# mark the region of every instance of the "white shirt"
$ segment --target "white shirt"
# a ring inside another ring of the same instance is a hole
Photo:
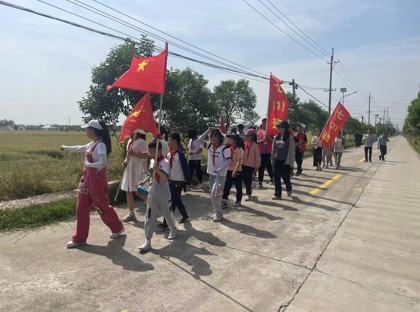
[[[211,146],[208,150],[208,161],[207,172],[209,175],[213,175],[226,176],[229,163],[230,163],[231,153],[229,148],[222,144],[216,150]]]
[[[188,144],[188,149],[190,153],[194,153],[193,154],[189,154],[189,160],[201,160],[201,153],[198,151],[204,147],[201,141],[197,139],[190,139],[189,143]]]
[[[106,167],[107,165],[107,151],[105,143],[101,142],[96,145],[96,146],[92,154],[93,162],[94,163],[90,163],[85,160],[84,165],[86,166],[84,167],[95,168],[99,170],[100,170]],[[62,148],[67,151],[87,153],[92,151],[91,150],[95,144],[95,142],[91,142],[85,145],[80,145],[70,146],[62,145]]]
[[[176,181],[185,181],[185,179],[181,164],[179,157],[179,153],[176,153],[173,157],[172,164],[172,168],[170,168],[169,179],[169,180]],[[167,157],[169,164],[171,163],[170,158],[171,160],[171,153],[169,153],[168,152]]]
[[[167,155],[169,151],[169,147],[167,142],[163,139],[161,139],[160,142],[162,145],[162,153],[163,155]]]
[[[344,152],[344,149],[343,142],[342,138],[340,138],[336,137],[334,143],[334,151],[340,153]]]

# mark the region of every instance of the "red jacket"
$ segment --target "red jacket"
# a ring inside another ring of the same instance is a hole
[[[260,153],[263,153],[263,145],[267,145],[266,146],[264,153],[271,154],[272,150],[272,139],[268,137],[265,144],[261,143],[258,144]],[[263,140],[266,134],[266,131],[262,129],[260,129],[257,134],[257,139],[258,141]]]

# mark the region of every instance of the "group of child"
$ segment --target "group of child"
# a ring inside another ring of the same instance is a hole
[[[340,169],[341,165],[342,156],[344,151],[344,144],[343,139],[341,133],[339,133],[333,142],[332,146],[323,146],[321,142],[320,131],[316,131],[314,136],[312,137],[313,157],[313,165],[317,171],[321,171],[323,167],[329,169],[329,166],[334,166],[333,161],[334,156],[334,162],[337,169]]]
[[[275,183],[275,200],[281,199],[281,179],[285,183],[288,196],[292,194],[291,174],[296,155],[299,154],[298,175],[302,172],[301,162],[306,143],[306,136],[301,130],[295,131],[290,130],[287,120],[278,124],[278,135],[271,139],[266,132],[266,118],[259,129],[249,128],[246,132],[241,124],[224,135],[219,128],[210,128],[198,137],[196,130],[189,130],[188,151],[184,150],[179,133],[171,132],[166,139],[155,139],[147,145],[145,131],[141,129],[136,130],[126,147],[126,157],[123,163],[124,173],[120,189],[126,192],[129,214],[123,218],[123,222],[137,221],[134,209],[134,195],[138,196],[146,201],[145,227],[145,241],[139,248],[141,252],[151,250],[151,242],[157,217],[165,217],[161,226],[169,228],[168,240],[176,239],[177,231],[174,212],[177,208],[182,216],[178,223],[189,222],[189,215],[180,195],[190,183],[194,174],[202,184],[201,157],[203,149],[207,149],[207,173],[209,177],[210,194],[213,211],[212,221],[219,222],[223,219],[223,209],[227,207],[231,189],[235,184],[236,194],[235,207],[240,206],[243,196],[243,184],[245,187],[246,201],[252,201],[253,182],[258,172],[258,185],[261,189],[265,168],[268,172],[271,183]],[[76,209],[77,223],[76,230],[67,247],[72,248],[85,244],[89,230],[90,208],[95,205],[103,221],[111,230],[110,238],[115,239],[123,235],[124,227],[108,200],[108,183],[106,174],[107,156],[111,151],[111,142],[106,124],[92,119],[86,126],[87,136],[93,141],[83,146],[62,146],[63,150],[85,152],[84,171],[80,183]]]

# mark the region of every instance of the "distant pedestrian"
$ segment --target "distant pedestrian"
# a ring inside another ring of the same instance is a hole
[[[321,169],[322,157],[322,146],[320,142],[320,131],[318,130],[316,130],[312,138],[312,143],[311,141],[313,152],[313,166],[317,168],[316,170],[319,171],[323,169]]]
[[[76,228],[71,240],[67,244],[67,248],[74,248],[86,243],[89,234],[90,214],[92,206],[96,208],[102,220],[111,230],[110,239],[115,239],[123,236],[124,227],[122,223],[119,219],[113,207],[109,205],[107,170],[108,156],[111,152],[111,141],[108,129],[104,123],[97,120],[92,120],[82,128],[86,128],[86,135],[92,141],[85,145],[71,146],[62,145],[61,149],[68,151],[79,152],[85,153],[83,176],[81,177],[79,185],[76,212],[76,217],[77,221]]]
[[[344,146],[343,141],[341,134],[342,133],[338,133],[337,137],[335,138],[333,146],[334,150],[335,162],[337,170],[338,169],[340,169],[341,165],[341,161],[344,150]]]
[[[123,218],[123,222],[137,221],[137,219],[134,210],[134,195],[138,194],[137,189],[139,182],[145,179],[148,168],[148,159],[151,157],[148,153],[148,149],[146,141],[146,133],[143,129],[139,129],[134,132],[133,138],[128,141],[126,151],[126,157],[123,163],[124,169],[124,173],[122,178],[121,189],[126,192],[127,203],[129,214]],[[143,198],[141,199],[145,200],[147,199]]]
[[[379,137],[378,142],[378,148],[380,149],[380,153],[379,160],[385,161],[385,158],[384,158],[387,153],[387,142],[389,142],[388,136],[387,133],[384,133]]]
[[[243,195],[242,182],[243,184],[242,175],[243,149],[239,146],[240,137],[236,134],[227,134],[228,147],[229,145],[232,160],[228,168],[223,194],[223,204],[222,208],[227,208],[227,203],[230,192],[234,183],[236,190],[236,200],[234,206],[239,207],[241,206],[241,202]]]
[[[302,126],[300,124],[297,128],[297,135],[296,152],[295,159],[296,157],[297,170],[296,175],[298,176],[302,174],[302,166],[305,150],[306,152],[307,137]]]
[[[188,146],[188,153],[190,173],[191,180],[195,175],[200,185],[202,184],[203,180],[202,172],[201,167],[201,155],[204,147],[202,142],[198,141],[197,131],[194,129],[190,129],[188,132],[189,141]]]
[[[256,142],[256,133],[254,129],[248,129],[246,133],[246,138],[244,142],[244,152],[242,169],[242,173],[243,181],[245,185],[247,198],[246,197],[245,201],[252,201],[252,190],[253,178],[259,170],[261,163],[261,158],[258,145]]]
[[[275,191],[274,200],[280,200],[282,195],[282,191],[281,180],[283,180],[285,184],[287,193],[290,198],[292,191],[292,184],[290,178],[290,169],[295,160],[295,142],[289,131],[289,125],[287,121],[283,121],[277,126],[279,130],[278,136],[274,137],[272,151],[271,159],[273,164],[274,172]]]
[[[373,134],[372,134],[370,129],[367,130],[367,134],[365,134],[363,138],[365,155],[365,162],[372,162],[372,149],[373,145],[377,140],[376,136]]]
[[[270,179],[270,183],[273,184],[273,171],[271,161],[272,143],[272,139],[268,135],[266,130],[267,124],[267,118],[264,118],[257,134],[257,141],[259,148],[261,161],[261,165],[259,169],[258,176],[258,187],[261,188],[263,187],[263,183],[265,170],[268,172]]]

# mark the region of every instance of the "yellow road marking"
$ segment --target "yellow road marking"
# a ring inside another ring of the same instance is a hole
[[[336,181],[342,177],[342,174],[337,174],[330,179],[326,181],[318,187],[314,189],[309,192],[310,195],[315,195],[321,191],[326,189],[335,181]]]

